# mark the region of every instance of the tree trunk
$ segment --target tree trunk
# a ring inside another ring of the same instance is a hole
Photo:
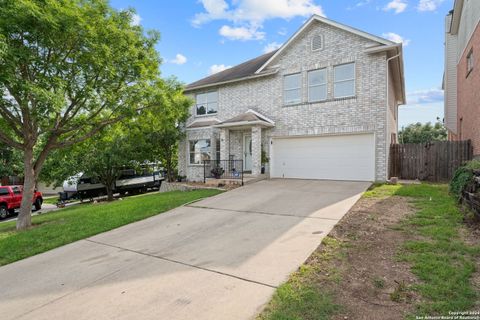
[[[114,199],[112,187],[108,187],[108,186],[106,187],[107,193],[107,201],[113,201]]]
[[[24,183],[23,194],[19,213],[16,224],[16,230],[25,230],[31,226],[31,214],[32,208],[33,198],[36,182],[36,178],[33,161],[33,148],[24,151]]]

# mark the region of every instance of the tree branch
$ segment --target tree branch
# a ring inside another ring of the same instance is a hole
[[[21,150],[24,150],[24,145],[20,143],[17,142],[11,138],[1,131],[0,132],[0,141],[6,144],[11,147]]]
[[[19,127],[22,127],[22,122],[11,113],[5,105],[0,104],[0,116],[2,116],[4,120],[8,121],[7,122],[14,131],[19,137],[23,137],[23,133],[20,131]]]
[[[51,149],[55,149],[67,147],[84,141],[92,137],[100,131],[107,126],[122,120],[127,117],[126,116],[122,116],[113,119],[107,120],[97,124],[96,125],[91,131],[87,133],[83,136],[79,138],[75,139],[68,140],[53,144]]]

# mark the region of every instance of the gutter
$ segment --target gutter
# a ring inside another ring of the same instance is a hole
[[[261,125],[265,127],[274,127],[274,124],[266,122],[266,121],[257,120],[255,121],[244,121],[227,123],[215,125],[212,127],[219,128],[235,127],[240,126],[257,125]]]

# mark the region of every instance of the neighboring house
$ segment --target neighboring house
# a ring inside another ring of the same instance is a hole
[[[388,176],[389,145],[397,140],[397,127],[398,105],[405,103],[402,46],[381,38],[316,15],[311,18],[279,49],[188,85],[184,91],[196,101],[186,125],[186,139],[179,145],[179,173],[192,181],[203,180],[204,171],[201,160],[243,160],[244,170],[258,176],[261,171],[261,154],[263,150],[269,158],[266,170],[272,178],[329,179],[336,180],[385,181]]]
[[[454,9],[446,16],[445,45],[445,72],[443,86],[445,93],[445,125],[448,130],[450,140],[472,140],[474,157],[480,157],[480,0],[455,0]]]

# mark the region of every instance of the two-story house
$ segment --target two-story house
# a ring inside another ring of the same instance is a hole
[[[179,144],[179,173],[191,181],[201,181],[204,175],[203,160],[243,160],[243,170],[257,176],[261,171],[262,151],[269,159],[265,169],[271,178],[329,179],[334,180],[385,181],[388,175],[389,146],[397,140],[398,105],[405,103],[405,93],[402,49],[401,45],[316,15],[310,18],[289,40],[276,50],[190,84],[186,88],[185,93],[196,101],[186,125],[186,139]]]
[[[480,158],[480,0],[455,0],[454,9],[446,16],[445,31],[445,72],[443,82],[443,87],[445,95],[444,103],[445,113],[445,125],[448,130],[450,140],[472,140],[474,157]]]

